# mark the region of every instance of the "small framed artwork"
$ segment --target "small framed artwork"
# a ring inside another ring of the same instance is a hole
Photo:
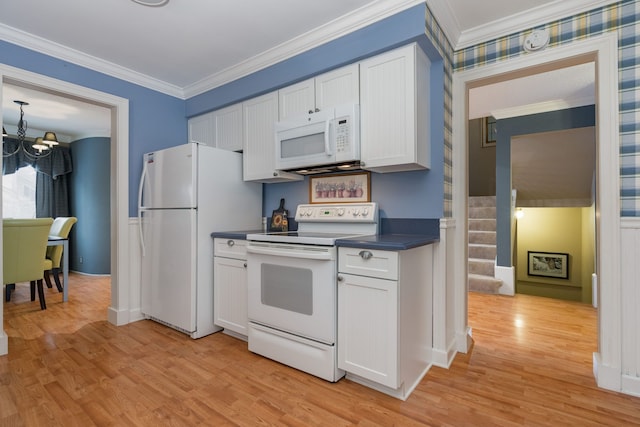
[[[309,197],[310,203],[341,203],[370,202],[370,172],[357,172],[359,173],[342,174],[338,174],[310,177],[309,184]]]
[[[496,119],[491,116],[482,119],[482,133],[481,137],[482,143],[482,147],[495,147],[496,143],[496,135],[497,131],[496,126]]]
[[[568,270],[569,254],[565,253],[538,252],[528,251],[528,275],[533,276],[539,276],[553,278],[568,279]]]

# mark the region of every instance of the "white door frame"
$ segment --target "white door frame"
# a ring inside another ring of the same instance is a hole
[[[75,98],[110,109],[111,116],[111,224],[111,302],[107,316],[109,322],[116,325],[129,324],[129,312],[128,277],[129,273],[128,204],[129,174],[129,101],[123,98],[38,74],[6,65],[0,63],[0,99],[2,99],[2,82],[8,81],[44,91]],[[8,339],[4,329],[0,326],[0,355],[8,353]],[[3,306],[0,304],[0,325],[3,325]],[[2,116],[0,104],[0,122]],[[2,236],[0,228],[0,242]],[[2,260],[0,256],[0,268]]]
[[[453,164],[452,189],[452,206],[455,225],[454,246],[461,249],[455,252],[453,266],[454,293],[456,344],[457,350],[466,353],[469,347],[470,328],[468,324],[467,301],[468,282],[467,278],[468,246],[467,220],[468,178],[468,97],[469,89],[509,78],[525,76],[585,62],[595,62],[596,74],[597,178],[596,193],[596,230],[599,315],[598,336],[598,352],[594,354],[594,373],[598,386],[613,390],[621,390],[621,276],[620,253],[620,197],[618,71],[618,57],[617,32],[611,32],[603,35],[576,42],[470,70],[458,72],[453,74],[452,160]]]

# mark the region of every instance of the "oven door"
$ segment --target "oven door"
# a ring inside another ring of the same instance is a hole
[[[336,248],[332,246],[317,246],[255,242],[250,242],[247,248],[248,294],[248,316],[250,321],[256,323],[327,344],[334,345],[336,338],[337,304],[336,259]]]

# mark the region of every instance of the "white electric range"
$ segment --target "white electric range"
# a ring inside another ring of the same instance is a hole
[[[249,326],[248,331],[249,350],[330,381],[338,381],[345,373],[337,368],[337,255],[335,240],[378,233],[378,208],[376,203],[351,203],[346,204],[304,204],[297,207],[295,219],[298,224],[298,231],[277,233],[256,233],[247,235],[248,305]]]

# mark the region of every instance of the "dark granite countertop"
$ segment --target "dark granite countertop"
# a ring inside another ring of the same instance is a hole
[[[221,238],[241,240],[246,240],[246,236],[249,234],[258,233],[262,233],[262,230],[242,230],[240,231],[228,231],[212,232],[211,235],[212,238]]]
[[[391,250],[405,250],[434,243],[439,242],[439,221],[436,219],[381,219],[380,234],[367,236],[340,239],[336,240],[336,246],[368,249]],[[211,238],[221,238],[242,240],[246,240],[246,235],[254,233],[261,233],[261,230],[240,230],[238,231],[224,231],[211,233]]]
[[[341,247],[347,247],[368,249],[389,250],[394,251],[401,250],[405,250],[425,245],[432,244],[439,241],[439,235],[413,234],[378,234],[380,235],[363,236],[336,240],[336,246]]]

